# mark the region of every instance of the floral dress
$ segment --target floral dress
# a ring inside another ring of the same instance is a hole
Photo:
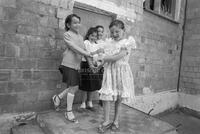
[[[118,95],[122,97],[123,100],[128,101],[134,99],[135,94],[134,91],[134,82],[132,72],[129,63],[128,63],[131,51],[131,49],[135,49],[136,48],[136,44],[134,38],[132,37],[127,38],[129,39],[124,39],[117,42],[111,39],[106,41],[106,45],[104,45],[105,55],[114,55],[120,52],[121,49],[127,49],[127,55],[126,55],[122,58],[114,62],[106,62],[104,65],[104,71],[102,85],[101,89],[99,91],[100,95],[100,99],[103,100],[112,101],[116,101]]]

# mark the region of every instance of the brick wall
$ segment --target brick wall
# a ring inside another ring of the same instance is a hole
[[[59,64],[60,64],[62,51],[63,42],[62,35],[63,31],[61,27],[64,18],[71,13],[72,4],[71,1],[65,0],[0,0],[0,112],[13,111],[40,110],[48,109],[51,107],[50,103],[51,103],[50,99],[53,94],[61,89],[61,77],[57,69]]]
[[[182,28],[184,16],[184,0],[183,0],[181,4],[180,17],[179,23],[175,23],[171,21],[154,14],[148,11],[144,10],[142,15],[143,21],[136,21],[133,26],[131,33],[136,33],[136,36],[139,46],[137,51],[133,52],[132,57],[130,61],[134,75],[135,79],[135,83],[136,89],[135,88],[136,95],[141,94],[150,94],[164,91],[175,90],[177,89],[178,75],[179,69],[182,34],[183,33]]]
[[[49,109],[52,107],[50,99],[53,94],[62,90],[61,77],[57,69],[58,66],[61,60],[62,49],[64,44],[62,37],[64,24],[63,22],[65,17],[72,12],[73,6],[73,0],[0,0],[0,112],[8,112],[34,110],[32,111]],[[127,30],[128,35],[132,35],[135,37],[138,44],[138,49],[133,51],[130,60],[131,67],[135,78],[135,89],[136,95],[145,94],[146,89],[153,93],[169,90],[176,89],[177,86],[179,61],[181,41],[184,4],[182,3],[180,24],[178,24],[153,14],[147,11],[143,11],[142,2],[141,0],[129,0],[125,1],[119,0],[115,1],[111,0],[104,1],[104,4],[98,4],[98,0],[86,0],[75,0],[77,1],[90,4],[95,7],[99,7],[110,12],[117,14],[117,18],[124,20]],[[107,4],[112,7],[103,6]]]
[[[182,64],[181,72],[180,87],[181,92],[188,94],[195,95],[196,95],[200,94],[200,54],[199,56],[200,46],[199,42],[200,40],[200,18],[199,20],[200,14],[200,1],[196,0],[188,0],[187,9],[186,19],[185,32],[183,49]]]

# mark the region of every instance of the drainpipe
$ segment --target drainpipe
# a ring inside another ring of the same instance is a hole
[[[186,0],[185,3],[185,7],[184,12],[185,10],[184,15],[184,20],[182,28],[183,32],[181,46],[180,57],[179,72],[178,77],[177,92],[179,92],[180,77],[181,71],[182,60],[183,50],[184,41],[185,37],[184,39],[185,33],[185,29],[186,21],[187,7],[188,0]]]

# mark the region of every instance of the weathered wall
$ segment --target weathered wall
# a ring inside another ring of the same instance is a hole
[[[199,56],[200,48],[200,18],[199,20],[200,14],[200,1],[198,0],[188,0],[186,17],[185,32],[183,48],[182,65],[181,69],[180,90],[180,105],[185,106],[194,110],[200,111],[199,97],[200,95],[200,54]]]
[[[63,44],[62,35],[64,24],[63,22],[65,17],[72,12],[73,2],[74,1],[68,0],[0,0],[0,61],[0,111],[11,111],[15,110],[19,111],[34,110],[44,110],[50,108],[51,104],[51,97],[53,94],[62,90],[61,77],[57,69],[61,59],[62,47]],[[76,1],[90,5],[115,14],[126,23],[127,33],[135,37],[138,45],[138,49],[133,51],[130,59],[130,63],[135,80],[135,85],[136,101],[132,102],[130,105],[144,111],[147,111],[152,108],[162,104],[167,101],[173,100],[173,104],[169,103],[166,103],[167,106],[163,108],[157,107],[159,112],[160,112],[175,105],[177,101],[176,97],[170,98],[168,93],[165,97],[159,94],[163,91],[167,91],[176,90],[178,79],[178,73],[182,31],[182,27],[184,7],[184,0],[181,7],[180,22],[178,24],[153,14],[147,11],[143,11],[142,0],[129,0],[125,1],[121,0],[105,0],[102,4],[102,0],[76,0]]]
[[[62,30],[59,29],[62,18],[71,12],[70,8],[72,8],[69,1],[65,0],[0,0],[0,112],[13,111],[40,110],[50,109],[51,104],[50,98],[53,94],[60,89],[61,85],[60,86],[61,77],[57,69],[61,59],[61,46],[63,43],[62,34]]]

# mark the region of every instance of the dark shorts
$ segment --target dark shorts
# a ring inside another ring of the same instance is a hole
[[[78,86],[79,85],[79,81],[80,77],[78,70],[73,69],[62,65],[59,66],[59,71],[61,72],[63,79],[61,80],[69,86]]]

